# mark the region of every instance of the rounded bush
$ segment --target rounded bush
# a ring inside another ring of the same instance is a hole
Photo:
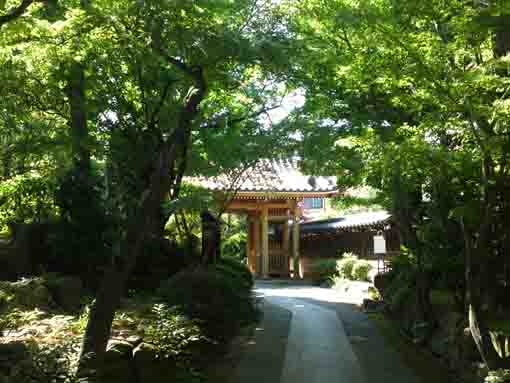
[[[227,267],[219,265],[218,267],[188,269],[178,273],[168,280],[164,282],[158,290],[158,294],[168,306],[179,306],[185,315],[191,318],[200,320],[206,335],[214,339],[221,339],[232,335],[243,321],[252,320],[255,315],[255,311],[251,296],[251,289],[240,275]]]
[[[357,256],[351,253],[345,253],[342,257],[337,263],[337,269],[339,277],[343,279],[347,279],[351,280],[354,279],[353,276],[353,269],[355,264],[358,260]]]
[[[369,281],[369,273],[372,269],[372,266],[368,261],[364,260],[358,260],[353,264],[352,275],[353,279],[359,281]]]
[[[248,289],[248,290],[252,288],[254,283],[253,276],[251,272],[246,265],[239,260],[235,258],[231,257],[222,257],[220,261],[217,266],[217,270],[226,274],[234,278],[239,280],[243,286]]]
[[[323,259],[315,260],[312,264],[312,270],[316,277],[315,279],[320,283],[333,279],[338,276],[337,264],[337,260],[333,258],[329,258],[327,259]]]

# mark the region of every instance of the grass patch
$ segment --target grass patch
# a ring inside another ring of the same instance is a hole
[[[439,359],[426,350],[417,346],[406,339],[402,334],[396,322],[379,313],[371,313],[367,315],[372,319],[380,333],[391,346],[398,351],[405,365],[413,371],[414,371],[421,383],[428,383],[432,382],[439,383],[451,383],[451,377],[446,367],[441,364]]]

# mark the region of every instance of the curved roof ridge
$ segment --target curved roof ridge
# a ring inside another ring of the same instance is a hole
[[[233,188],[239,192],[275,192],[329,193],[337,191],[336,177],[332,176],[325,176],[307,175],[302,173],[299,168],[298,158],[294,157],[292,158],[262,159],[258,160],[255,164],[246,170],[246,177],[239,177],[239,185]],[[211,190],[221,190],[225,191],[232,188],[233,179],[227,175],[223,174],[215,177],[194,177],[188,178],[191,182],[197,184]],[[312,176],[315,182],[309,182]]]

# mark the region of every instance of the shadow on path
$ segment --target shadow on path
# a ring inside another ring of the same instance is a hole
[[[245,349],[239,365],[232,377],[231,383],[299,383],[303,382],[310,383],[363,383],[368,382],[414,383],[418,381],[414,373],[404,365],[398,352],[388,345],[367,315],[360,311],[355,304],[342,302],[338,293],[333,290],[309,286],[302,283],[287,283],[279,281],[260,281],[256,283],[255,293],[265,295],[263,306],[264,316],[255,333],[254,340]]]
[[[263,305],[263,316],[261,322],[257,325],[253,339],[244,347],[243,355],[237,368],[233,376],[229,381],[233,383],[241,382],[246,383],[276,383],[280,381],[285,359],[286,351],[286,347],[292,314],[291,312],[279,306],[264,302]]]

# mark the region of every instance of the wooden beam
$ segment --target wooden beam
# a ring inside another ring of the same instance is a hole
[[[269,202],[263,202],[257,203],[251,202],[233,201],[227,206],[227,210],[257,210],[262,211],[262,209],[266,207],[269,209],[286,209],[291,207],[288,202],[283,203]]]

